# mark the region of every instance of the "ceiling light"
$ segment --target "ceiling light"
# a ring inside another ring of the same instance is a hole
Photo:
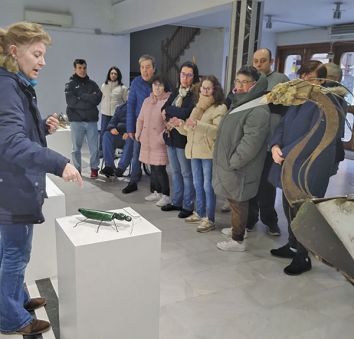
[[[265,26],[267,30],[268,29],[272,29],[272,15],[267,15],[268,18]]]
[[[335,10],[333,10],[333,19],[341,19],[341,13],[342,11],[340,7],[341,7],[342,2],[336,2],[334,3],[336,6]]]

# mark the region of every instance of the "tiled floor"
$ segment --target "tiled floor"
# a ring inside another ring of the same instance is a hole
[[[313,259],[313,270],[298,277],[290,277],[283,274],[283,268],[287,265],[288,260],[271,257],[269,253],[270,249],[286,242],[287,236],[285,218],[281,209],[280,194],[278,194],[277,208],[283,233],[281,237],[272,237],[265,234],[264,226],[259,222],[256,227],[257,231],[250,234],[248,239],[249,249],[246,253],[229,253],[218,250],[214,244],[225,237],[220,232],[220,228],[228,226],[229,214],[218,212],[217,220],[218,230],[204,234],[197,233],[194,227],[177,218],[177,212],[162,212],[152,203],[145,202],[144,198],[148,193],[148,178],[144,175],[137,192],[126,195],[121,194],[121,189],[127,184],[122,180],[108,180],[102,177],[96,180],[89,180],[87,169],[84,188],[80,189],[72,184],[63,182],[58,178],[53,179],[66,195],[67,214],[76,214],[79,207],[106,209],[113,209],[131,206],[162,231],[160,315],[160,339],[229,339],[234,338],[247,339],[308,338],[335,339],[354,338],[354,288],[336,271]],[[328,192],[329,196],[354,193],[354,160],[347,160],[341,164],[339,172],[336,177],[332,178]],[[222,202],[218,200],[218,211]]]
[[[103,209],[114,209],[131,206],[162,231],[160,314],[160,339],[323,339],[350,339],[354,337],[354,288],[338,272],[313,259],[313,270],[298,277],[290,277],[283,274],[283,268],[287,265],[288,260],[270,257],[269,250],[285,243],[287,238],[287,229],[278,193],[277,208],[283,233],[281,237],[272,237],[265,234],[264,226],[258,222],[255,232],[249,234],[248,243],[248,253],[222,252],[215,247],[216,242],[225,238],[220,232],[221,228],[229,225],[229,214],[218,212],[216,218],[218,230],[204,234],[197,233],[194,226],[186,224],[183,220],[177,218],[177,212],[162,212],[152,203],[145,202],[144,197],[148,194],[149,178],[143,175],[138,191],[127,195],[120,193],[127,179],[111,180],[101,177],[96,180],[89,180],[87,167],[83,173],[85,180],[82,190],[71,183],[65,183],[59,178],[51,176],[53,180],[66,195],[67,215],[76,214],[79,207]],[[341,164],[338,175],[332,178],[328,192],[329,196],[354,193],[354,160],[347,160]],[[60,339],[57,330],[43,334],[43,339]],[[52,281],[53,286],[57,290],[56,281]],[[36,315],[45,320],[44,314]],[[218,201],[219,212],[222,201]],[[115,338],[94,338],[98,339],[117,339]],[[45,285],[45,281],[36,285]]]

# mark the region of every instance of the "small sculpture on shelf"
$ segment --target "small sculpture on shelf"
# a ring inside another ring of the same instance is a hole
[[[80,223],[84,222],[88,219],[99,221],[99,224],[97,229],[96,232],[98,232],[101,225],[103,221],[107,221],[108,222],[113,221],[116,231],[119,232],[119,231],[115,222],[115,218],[117,220],[130,222],[132,221],[132,217],[123,213],[119,213],[106,211],[92,209],[80,208],[78,210],[82,215],[86,217],[86,219],[82,220],[75,224],[74,228],[75,227]]]

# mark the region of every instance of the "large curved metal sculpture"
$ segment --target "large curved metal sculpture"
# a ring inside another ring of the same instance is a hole
[[[283,192],[291,205],[297,204],[301,205],[297,214],[291,225],[294,233],[298,240],[321,260],[339,270],[353,285],[354,282],[354,198],[346,197],[318,199],[312,196],[308,183],[308,175],[314,162],[329,145],[334,141],[337,136],[340,125],[339,112],[337,108],[328,96],[329,90],[318,85],[314,85],[302,80],[294,80],[277,86],[265,96],[268,103],[280,104],[288,106],[293,105],[299,105],[309,100],[317,104],[320,110],[320,115],[317,122],[304,138],[290,151],[283,163],[281,176]],[[326,125],[325,130],[320,141],[309,156],[302,161],[298,175],[294,179],[294,171],[295,163],[301,158],[301,154],[308,142],[318,129],[323,118]]]
[[[297,201],[313,197],[309,189],[307,180],[309,172],[314,162],[318,157],[335,139],[337,135],[339,126],[339,117],[336,107],[326,94],[330,93],[323,87],[318,85],[314,85],[306,81],[297,79],[286,83],[278,84],[271,92],[266,95],[267,102],[275,104],[281,104],[286,106],[295,105],[300,105],[309,100],[317,104],[320,111],[320,115],[317,122],[304,138],[291,150],[283,162],[281,179],[282,181],[283,192],[291,205]],[[324,119],[326,124],[325,131],[320,142],[309,156],[302,163],[296,180],[294,180],[293,171],[295,162],[297,161],[308,142],[318,129],[322,119]]]

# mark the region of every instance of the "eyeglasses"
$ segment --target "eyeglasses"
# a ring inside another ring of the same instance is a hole
[[[194,76],[194,74],[192,73],[187,73],[181,72],[180,75],[181,77],[186,78],[193,78]]]
[[[248,84],[249,83],[253,83],[256,81],[250,80],[241,80],[243,81],[236,79],[235,81],[235,85],[239,85],[244,86]]]
[[[201,90],[208,91],[212,91],[213,89],[213,87],[206,87],[202,86],[201,89]]]

